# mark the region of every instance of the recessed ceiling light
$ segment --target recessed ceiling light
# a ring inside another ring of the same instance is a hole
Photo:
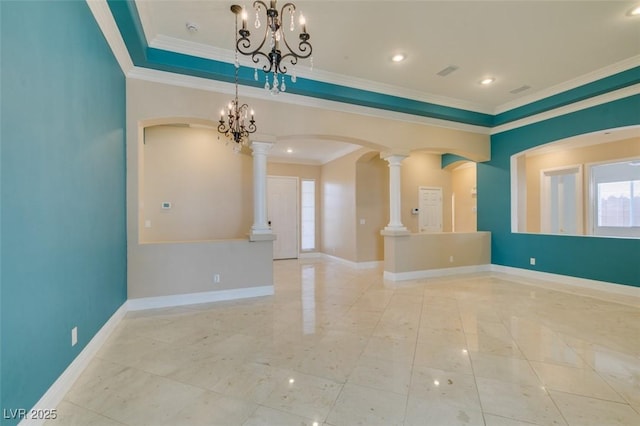
[[[495,80],[496,79],[492,77],[488,77],[481,80],[480,83],[482,85],[487,85],[492,84]]]
[[[291,148],[287,148],[286,151],[288,153],[292,153],[293,151],[293,149]]]
[[[405,60],[407,56],[401,53],[397,53],[399,54],[395,54],[392,58],[392,61],[395,62],[401,62]]]
[[[628,15],[631,16],[640,16],[640,6],[636,6],[628,12]]]

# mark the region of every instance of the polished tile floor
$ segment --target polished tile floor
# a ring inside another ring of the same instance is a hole
[[[51,425],[284,425],[484,425],[489,426],[534,425],[640,425],[640,302],[629,297],[587,297],[569,293],[569,287],[534,282],[506,274],[486,273],[394,283],[383,280],[381,269],[357,269],[329,259],[275,261],[275,296],[256,299],[129,313],[59,405],[59,418]]]

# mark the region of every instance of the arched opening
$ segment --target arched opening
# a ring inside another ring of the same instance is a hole
[[[640,146],[640,126],[606,130],[553,142],[511,156],[511,204],[512,232],[567,235],[623,237],[640,238]]]
[[[160,119],[143,125],[139,161],[139,193],[140,243],[195,241],[244,238],[251,226],[253,204],[252,191],[252,158],[244,153],[236,154],[224,137],[220,137],[213,123],[203,120],[181,119]]]

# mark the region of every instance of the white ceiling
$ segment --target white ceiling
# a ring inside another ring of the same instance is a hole
[[[313,47],[313,72],[308,70],[308,59],[298,71],[297,75],[392,94],[488,113],[500,112],[552,92],[560,86],[589,75],[595,75],[614,64],[637,59],[640,54],[640,16],[628,16],[629,12],[639,1],[517,1],[368,1],[294,0],[295,4],[306,17]],[[234,45],[234,14],[229,10],[232,3],[248,6],[250,26],[254,18],[250,1],[135,0],[148,42],[153,46],[230,62]],[[407,54],[407,61],[394,64],[389,58],[397,52]],[[457,70],[445,77],[438,76],[437,72],[451,65],[458,66]],[[478,82],[489,75],[497,80],[492,85],[482,86]],[[525,85],[532,87],[516,95],[509,92]],[[186,23],[194,23],[198,28],[197,32],[188,31]]]

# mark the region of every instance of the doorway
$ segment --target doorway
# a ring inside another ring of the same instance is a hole
[[[274,260],[279,259],[290,259],[298,257],[298,177],[274,176],[267,176],[267,214],[269,223],[273,233],[277,236],[274,241],[273,256]]]
[[[541,232],[553,234],[582,234],[582,166],[578,166],[541,170]]]
[[[442,196],[442,188],[436,187],[425,187],[421,186],[419,189],[419,232],[442,232],[443,227],[442,222],[443,211]]]

